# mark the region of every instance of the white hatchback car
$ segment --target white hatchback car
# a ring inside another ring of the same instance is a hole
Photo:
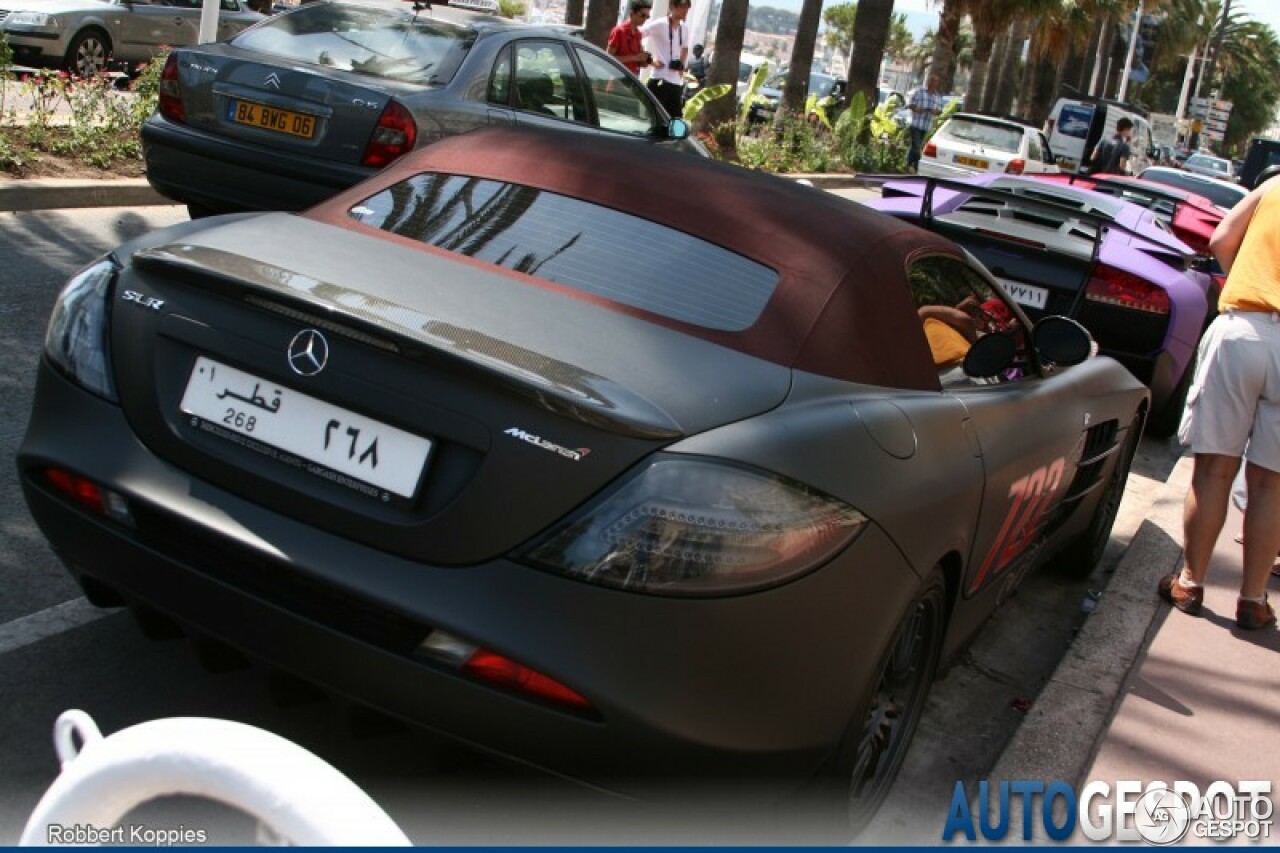
[[[956,113],[945,122],[925,145],[919,165],[919,174],[937,177],[958,177],[987,172],[1014,174],[1060,173],[1046,138],[1040,129],[1008,119],[968,113]]]
[[[1189,156],[1181,167],[1186,171],[1222,180],[1234,182],[1235,179],[1231,161],[1226,159],[1208,154],[1198,152]]]

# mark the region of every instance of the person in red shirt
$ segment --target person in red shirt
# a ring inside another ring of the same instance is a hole
[[[641,27],[649,19],[651,12],[651,0],[632,0],[629,7],[628,20],[614,27],[610,32],[607,43],[607,51],[626,66],[632,73],[638,75],[641,69],[653,62],[650,54],[643,50]]]

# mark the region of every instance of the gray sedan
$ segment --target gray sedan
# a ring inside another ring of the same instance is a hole
[[[34,65],[48,65],[64,68],[79,76],[87,76],[102,71],[111,63],[137,63],[149,60],[168,47],[191,45],[197,42],[201,12],[201,0],[171,0],[152,2],[144,0],[7,0],[8,9],[0,9],[0,29],[12,48],[16,62]],[[266,18],[238,0],[220,0],[218,39],[225,39]]]
[[[275,17],[225,43],[174,51],[162,74],[158,110],[141,129],[149,180],[161,194],[187,204],[194,214],[243,210],[300,210],[362,180],[412,150],[444,138],[491,125],[544,128],[617,137],[705,153],[689,136],[686,123],[668,117],[651,93],[615,59],[561,27],[529,25],[442,8],[430,13],[419,7],[313,2]]]

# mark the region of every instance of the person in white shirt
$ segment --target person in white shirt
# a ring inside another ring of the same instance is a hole
[[[649,51],[653,59],[653,71],[647,85],[671,117],[679,117],[681,113],[685,64],[689,52],[688,33],[685,21],[691,6],[691,0],[671,0],[668,15],[650,21],[641,28],[648,41]]]

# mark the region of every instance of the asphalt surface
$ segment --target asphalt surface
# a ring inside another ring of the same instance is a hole
[[[86,605],[33,529],[10,476],[0,486],[0,533],[7,590],[0,602],[0,683],[24,686],[0,715],[0,751],[11,769],[0,789],[0,843],[15,842],[18,825],[55,773],[47,738],[53,716],[68,707],[88,704],[107,732],[154,717],[196,714],[242,720],[291,737],[348,773],[392,813],[417,843],[803,843],[798,836],[768,836],[762,826],[733,813],[732,805],[709,797],[692,816],[619,803],[531,771],[460,752],[446,744],[384,730],[383,723],[340,710],[358,733],[347,739],[332,737],[333,708],[272,708],[263,698],[262,676],[251,672],[209,677],[194,666],[186,643],[153,644],[141,639],[123,614],[102,615]],[[1095,575],[1081,582],[1043,571],[1033,575],[988,625],[959,662],[936,684],[923,722],[894,792],[864,840],[884,844],[937,844],[954,784],[989,778],[1076,779],[1094,753],[1120,698],[1120,685],[1155,613],[1096,622],[1090,613],[1128,578],[1177,560],[1180,551],[1167,526],[1182,493],[1165,485],[1181,450],[1165,442],[1143,441],[1109,549]],[[76,212],[0,213],[0,230],[10,257],[33,252],[35,266],[0,273],[0,354],[15,368],[0,376],[6,403],[0,422],[0,454],[9,471],[30,403],[30,367],[39,356],[40,329],[61,279],[74,268],[135,232],[185,218],[179,207],[102,210],[91,227]],[[72,187],[66,182],[34,182],[20,189],[0,179],[0,211],[46,209],[22,206],[117,202],[138,183]],[[14,646],[15,623],[37,639]]]

